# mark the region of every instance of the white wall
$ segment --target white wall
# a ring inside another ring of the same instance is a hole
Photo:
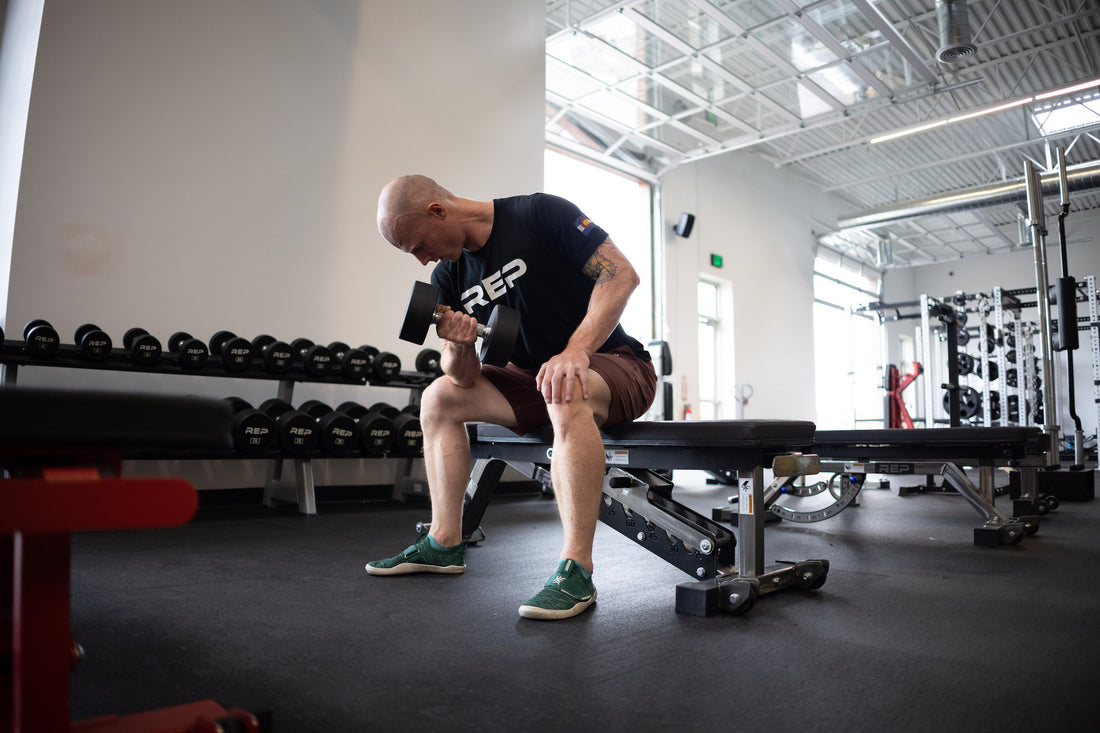
[[[815,240],[812,232],[832,225],[843,206],[806,181],[757,158],[741,153],[732,153],[681,166],[665,176],[661,190],[666,245],[667,339],[672,347],[678,416],[682,411],[681,386],[687,380],[687,401],[695,409],[698,403],[697,310],[696,287],[700,274],[723,284],[732,301],[726,310],[733,323],[732,362],[720,366],[726,375],[724,418],[737,417],[736,402],[727,390],[737,383],[751,383],[754,393],[745,411],[745,418],[814,419],[813,291],[812,274]],[[683,210],[697,215],[693,232],[686,239],[673,236],[672,227]],[[721,270],[709,265],[712,252],[724,257]]]
[[[373,344],[410,364],[420,347],[396,339],[412,281],[430,273],[382,241],[374,222],[378,191],[390,177],[411,171],[431,175],[460,195],[482,198],[535,191],[542,186],[544,91],[544,3],[537,1],[367,0],[46,0],[32,93],[7,298],[7,333],[18,338],[26,321],[45,317],[67,341],[80,323],[95,322],[119,341],[128,328],[139,325],[163,339],[180,329],[204,340],[223,328],[249,338],[266,331],[279,338]],[[220,396],[238,394],[254,402],[275,396],[277,382],[23,368],[19,384],[153,389]],[[309,399],[407,402],[406,391],[298,385],[294,402]]]
[[[998,285],[1005,289],[1036,288],[1035,251],[1029,247],[1018,251],[898,270],[888,271],[885,281],[885,302],[902,302],[917,299],[921,293],[944,299],[959,290],[969,293],[990,293]],[[1072,210],[1066,220],[1067,255],[1070,273],[1080,282],[1088,275],[1100,276],[1100,212],[1076,212]],[[1093,379],[1090,333],[1080,332],[1081,347],[1074,355],[1077,411],[1086,434],[1095,433],[1097,422],[1096,406],[1093,400]],[[1062,274],[1060,259],[1057,219],[1048,213],[1047,260],[1048,281],[1052,283]],[[896,335],[899,329],[910,335],[918,322],[904,321],[890,329],[891,358],[896,359]],[[1060,368],[1057,384],[1065,384],[1065,354],[1056,355]],[[1064,427],[1072,425],[1064,399],[1059,423]],[[1024,320],[1037,320],[1037,308],[1023,311]],[[942,400],[942,391],[935,385],[932,392],[935,400]],[[1013,242],[1017,240],[1017,231],[1003,231]],[[1079,316],[1088,315],[1087,306],[1079,303]]]

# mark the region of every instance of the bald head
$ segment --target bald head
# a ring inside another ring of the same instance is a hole
[[[422,175],[405,175],[392,180],[384,186],[379,197],[377,213],[377,224],[380,232],[387,241],[395,244],[397,223],[401,217],[413,214],[427,214],[430,204],[437,202],[447,206],[454,202],[455,196],[432,179]]]

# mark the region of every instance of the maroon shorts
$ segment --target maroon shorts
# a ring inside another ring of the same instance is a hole
[[[637,357],[629,347],[623,346],[608,352],[590,355],[590,368],[602,377],[609,386],[612,397],[605,426],[631,421],[643,415],[649,408],[655,395],[657,381],[653,365]],[[550,422],[544,396],[536,387],[537,369],[522,369],[510,363],[506,367],[482,366],[481,374],[502,393],[514,410],[518,426],[508,426],[521,435],[536,427]]]

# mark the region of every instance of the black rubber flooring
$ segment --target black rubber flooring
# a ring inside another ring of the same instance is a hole
[[[817,524],[768,525],[765,562],[825,557],[832,564],[828,580],[818,591],[786,591],[763,596],[748,614],[704,618],[675,613],[675,585],[692,579],[601,524],[596,535],[598,604],[582,616],[558,623],[520,619],[515,609],[540,587],[555,567],[561,534],[553,500],[535,496],[496,500],[485,515],[486,541],[468,551],[465,575],[374,577],[363,572],[364,561],[394,554],[410,544],[425,508],[396,504],[322,504],[315,518],[255,507],[209,510],[182,528],[79,535],[73,541],[72,627],[88,658],[72,679],[73,718],[130,713],[206,699],[273,714],[274,730],[286,733],[361,731],[759,731],[1076,731],[1094,729],[1100,664],[1100,503],[1066,503],[1044,519],[1038,534],[1013,547],[974,547],[971,531],[982,521],[962,498],[951,493],[899,497],[896,491],[866,489],[858,506]],[[687,474],[679,499],[703,512],[731,491]]]

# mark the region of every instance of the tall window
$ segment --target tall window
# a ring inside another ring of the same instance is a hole
[[[620,321],[627,333],[645,344],[653,338],[653,243],[650,187],[647,183],[552,150],[547,149],[545,155],[545,172],[544,191],[566,198],[579,206],[588,217],[607,232],[614,243],[630,262],[640,276],[641,283],[632,296]]]
[[[703,280],[698,282],[698,319],[699,377],[699,419],[716,419],[722,416],[719,387],[718,360],[720,352],[719,336],[720,290],[717,284]]]
[[[881,275],[830,250],[821,249],[815,259],[814,274],[814,323],[816,402],[816,423],[821,430],[882,426],[884,398],[879,325],[873,316],[855,311],[858,307],[880,299]]]

